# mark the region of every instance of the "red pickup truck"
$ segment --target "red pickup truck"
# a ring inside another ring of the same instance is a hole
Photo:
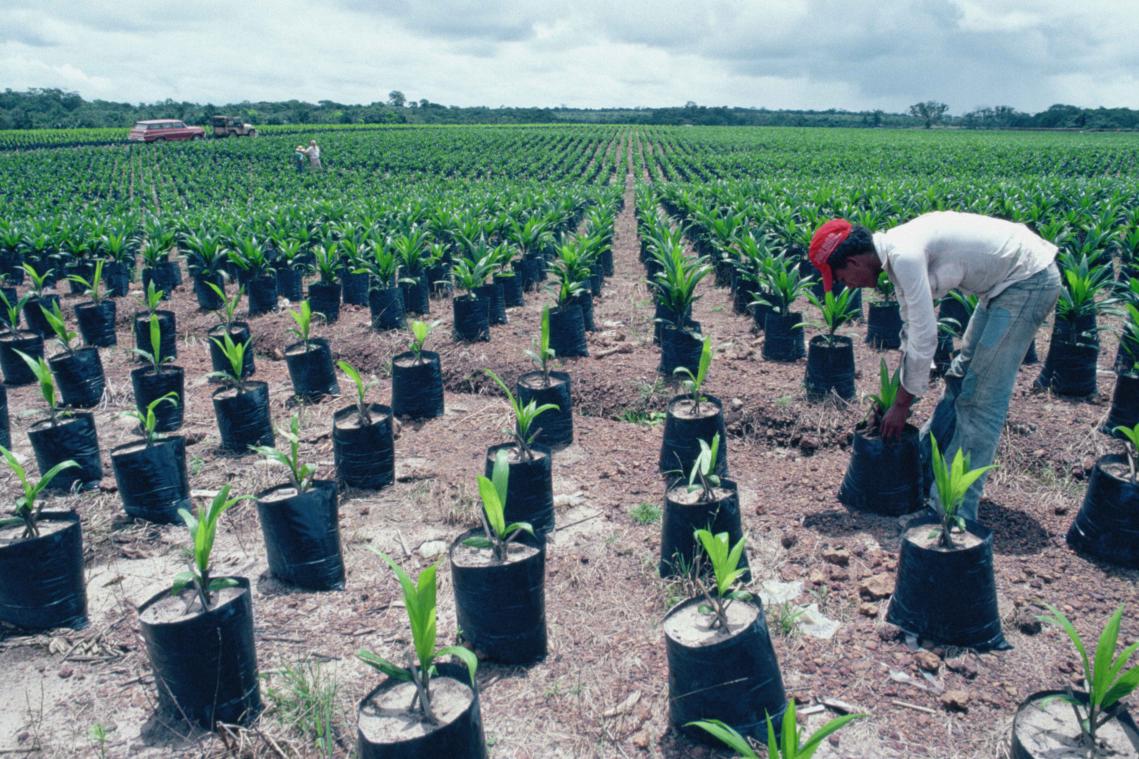
[[[187,126],[182,120],[169,119],[139,120],[130,131],[127,140],[145,142],[203,139],[204,135],[204,129],[196,126]]]

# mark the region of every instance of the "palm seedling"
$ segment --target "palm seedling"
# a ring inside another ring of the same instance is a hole
[[[102,282],[104,263],[104,259],[97,259],[94,266],[90,280],[80,275],[71,275],[68,277],[69,281],[74,282],[83,288],[83,293],[91,298],[92,302],[97,304],[103,301],[104,295],[102,288]]]
[[[791,313],[792,306],[799,297],[808,291],[812,283],[812,279],[801,274],[798,262],[786,254],[772,255],[762,272],[762,292],[755,302],[767,306],[774,312],[784,317]]]
[[[12,516],[0,519],[0,528],[7,528],[23,525],[24,531],[21,537],[25,539],[39,536],[37,521],[42,512],[42,503],[37,503],[38,496],[61,471],[79,466],[74,460],[65,460],[52,467],[35,482],[30,481],[26,471],[12,452],[0,445],[0,451],[9,469],[20,482],[22,493],[17,499]]]
[[[346,360],[339,360],[337,364],[341,371],[352,381],[356,391],[356,409],[361,425],[368,426],[372,424],[369,406],[366,397],[367,391],[374,383],[367,382],[356,368]]]
[[[409,327],[412,339],[409,345],[409,350],[414,356],[414,364],[422,364],[424,361],[422,354],[424,345],[427,338],[433,329],[439,324],[438,320],[430,322],[425,322],[421,320],[414,320]]]
[[[721,440],[718,432],[713,437],[711,444],[702,439],[698,440],[700,451],[694,460],[689,472],[687,488],[690,493],[700,491],[700,500],[706,503],[715,500],[714,489],[720,486],[721,480],[716,471],[719,449]]]
[[[1127,646],[1116,656],[1117,641],[1124,608],[1121,604],[1109,618],[1100,634],[1093,657],[1089,658],[1088,649],[1072,624],[1059,609],[1049,604],[1047,608],[1050,614],[1040,617],[1042,621],[1058,626],[1065,631],[1080,657],[1087,694],[1086,698],[1076,695],[1070,687],[1067,692],[1056,697],[1071,705],[1081,732],[1081,744],[1090,752],[1086,755],[1093,758],[1100,755],[1100,746],[1096,739],[1098,730],[1119,714],[1122,700],[1139,687],[1139,666],[1127,667],[1139,647],[1139,642]]]
[[[1125,454],[1128,462],[1129,474],[1130,481],[1133,486],[1139,484],[1137,480],[1137,465],[1139,465],[1139,422],[1135,426],[1129,427],[1121,425],[1114,427],[1113,432],[1123,437]]]
[[[244,376],[245,356],[246,352],[251,349],[251,338],[239,343],[234,341],[230,334],[226,333],[218,337],[211,338],[221,351],[227,365],[224,370],[212,372],[207,376],[220,380],[226,385],[232,388],[239,394],[243,394],[247,390]]]
[[[539,336],[532,341],[532,349],[525,352],[542,374],[544,388],[550,386],[550,373],[549,364],[555,357],[555,352],[550,346],[550,327],[549,306],[544,306],[541,314]]]
[[[133,419],[137,421],[145,439],[147,447],[151,446],[159,439],[157,431],[158,419],[156,412],[157,407],[163,403],[169,403],[175,406],[179,406],[180,400],[178,394],[174,392],[169,392],[149,402],[144,413],[136,409],[120,412],[120,417]]]
[[[1074,257],[1066,253],[1061,255],[1062,285],[1057,306],[1057,314],[1058,318],[1072,323],[1111,310],[1119,300],[1112,292],[1112,272],[1109,266],[1093,262],[1086,256]],[[1104,292],[1109,294],[1105,297],[1100,297]]]
[[[311,309],[310,300],[306,299],[301,301],[296,311],[290,310],[289,313],[294,322],[295,326],[288,329],[289,332],[296,337],[302,344],[305,351],[309,351],[311,326],[314,314]]]
[[[240,238],[236,243],[235,256],[235,261],[251,280],[272,273],[274,267],[267,254],[264,245],[254,236]]]
[[[289,429],[278,428],[278,433],[288,441],[289,449],[287,453],[270,446],[252,446],[253,450],[267,460],[283,466],[289,473],[291,486],[299,493],[303,493],[311,486],[316,470],[315,466],[301,462],[299,450],[300,446],[300,421],[298,415],[294,414],[290,417]]]
[[[232,295],[227,296],[223,288],[212,281],[205,284],[218,296],[221,306],[215,312],[219,320],[219,324],[224,330],[228,331],[236,321],[236,313],[245,291],[244,286],[239,286]]]
[[[476,290],[484,285],[491,269],[491,264],[488,257],[484,256],[475,260],[465,257],[460,257],[452,266],[452,273],[455,287],[466,292],[469,297],[475,297]]]
[[[959,515],[958,510],[972,484],[996,465],[992,465],[970,469],[970,455],[961,449],[957,450],[951,463],[947,463],[940,450],[935,436],[931,434],[930,439],[932,455],[932,466],[938,498],[938,511],[941,521],[939,533],[939,546],[950,550],[953,546],[952,532],[954,528],[964,532],[966,528],[965,519]]]
[[[500,563],[506,560],[508,544],[524,532],[534,536],[533,526],[527,522],[505,522],[505,512],[509,474],[509,466],[506,450],[499,450],[495,458],[491,480],[482,475],[478,476],[478,487],[483,506],[481,514],[484,535],[480,536],[472,536],[465,539],[462,544],[475,548],[490,549],[493,553],[495,561]]]
[[[55,427],[60,413],[53,376],[49,365],[45,359],[41,357],[34,358],[23,352],[16,349],[16,352],[27,365],[35,376],[41,390],[41,394],[48,406],[50,425]]]
[[[694,531],[694,536],[704,550],[703,555],[698,555],[698,561],[706,557],[712,566],[714,583],[711,587],[706,581],[699,581],[705,602],[698,607],[701,613],[712,617],[710,628],[728,631],[729,623],[727,613],[730,606],[734,601],[748,602],[752,597],[750,593],[739,588],[748,568],[740,566],[745,542],[742,537],[731,547],[728,532],[712,533],[707,528]],[[702,578],[703,573],[696,571],[694,576]]]
[[[523,405],[518,397],[514,395],[503,381],[490,369],[483,370],[504,392],[513,411],[515,418],[515,428],[512,435],[520,455],[528,461],[533,459],[532,442],[540,430],[533,426],[538,416],[547,411],[560,409],[557,404],[549,403],[539,405],[535,399]]]
[[[682,377],[681,382],[693,402],[693,414],[700,415],[700,405],[706,400],[702,390],[707,377],[713,353],[712,340],[710,336],[704,338],[695,376],[687,367],[682,366],[674,369],[673,375]]]
[[[824,337],[828,346],[834,346],[836,342],[836,334],[838,329],[850,322],[858,316],[858,312],[853,308],[851,302],[856,291],[851,289],[844,289],[837,297],[833,290],[824,293],[823,299],[818,298],[811,290],[805,293],[806,299],[819,309],[822,320],[822,325],[826,331]]]
[[[437,674],[436,661],[442,656],[448,655],[456,657],[467,667],[472,686],[477,668],[477,659],[474,653],[460,646],[447,646],[436,649],[436,564],[427,567],[414,580],[386,554],[375,551],[394,572],[403,590],[404,604],[412,634],[413,649],[405,668],[362,648],[356,656],[370,666],[393,679],[412,683],[417,691],[411,708],[418,706],[420,715],[431,724],[438,724],[439,720],[433,712],[431,701],[430,680]]]
[[[367,271],[373,279],[375,288],[384,289],[394,287],[400,282],[399,277],[402,262],[394,250],[387,245],[380,243],[373,247],[371,257],[366,264],[366,268],[361,268],[360,271]]]
[[[142,303],[149,316],[154,316],[158,310],[163,299],[164,291],[156,286],[153,281],[149,281],[142,295]]]
[[[854,720],[864,718],[866,714],[847,714],[829,721],[817,731],[804,740],[800,735],[797,724],[795,700],[790,699],[782,719],[782,730],[777,734],[769,714],[767,718],[767,759],[811,759],[824,740]],[[720,720],[710,719],[692,722],[687,724],[703,729],[744,759],[759,759],[759,755],[743,735]]]
[[[219,275],[228,257],[228,252],[219,238],[206,232],[198,234],[191,234],[186,237],[184,244],[187,250],[186,256],[187,266],[193,276],[204,279],[215,277]]]
[[[340,256],[338,248],[340,243],[334,241],[327,241],[327,243],[314,246],[312,251],[320,284],[331,285],[338,284]]]
[[[68,329],[67,325],[60,306],[58,302],[53,302],[50,309],[40,306],[41,312],[55,335],[56,339],[67,354],[73,354],[76,349],[72,343],[78,337],[77,333]]]
[[[237,585],[233,578],[215,578],[211,576],[210,558],[220,517],[229,509],[242,501],[250,499],[248,495],[230,498],[230,485],[226,484],[218,491],[208,507],[200,504],[195,515],[184,509],[180,509],[179,514],[189,531],[191,538],[191,565],[189,570],[177,574],[173,580],[171,594],[177,596],[189,587],[195,592],[187,599],[186,612],[191,610],[195,601],[200,602],[202,611],[209,611],[212,592]]]
[[[870,411],[871,429],[876,431],[879,420],[893,405],[901,386],[901,366],[891,375],[885,359],[880,359],[879,392],[870,396],[871,406]]]
[[[160,373],[163,366],[174,361],[174,357],[164,355],[161,348],[162,340],[161,326],[157,315],[151,314],[148,319],[149,341],[151,347],[149,351],[139,348],[132,348],[133,352],[149,364],[152,372],[156,374]]]
[[[54,269],[49,268],[44,270],[42,274],[31,264],[22,262],[21,267],[27,276],[29,283],[29,295],[35,298],[43,298],[45,295],[54,274]]]
[[[875,291],[882,303],[892,303],[896,302],[896,294],[893,282],[885,271],[881,271],[878,276]]]
[[[3,309],[0,313],[3,320],[2,329],[5,333],[15,334],[20,331],[20,316],[22,311],[30,296],[25,295],[17,299],[16,303],[12,303],[4,292],[0,290],[0,301],[3,305]]]

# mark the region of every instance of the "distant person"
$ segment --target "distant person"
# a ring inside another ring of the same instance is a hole
[[[904,324],[901,366],[901,387],[893,404],[879,422],[884,439],[897,439],[903,431],[913,400],[927,391],[931,364],[937,346],[938,326],[933,302],[955,288],[980,299],[965,331],[961,350],[946,374],[944,392],[929,420],[922,426],[920,439],[923,459],[929,473],[929,437],[932,432],[948,462],[960,449],[970,456],[970,468],[985,467],[993,462],[1019,368],[1038,328],[1056,306],[1060,287],[1056,245],[1039,237],[1022,224],[969,213],[933,211],[879,234],[841,218],[828,221],[814,233],[809,248],[809,260],[821,272],[824,289],[829,291],[835,279],[850,287],[874,287],[884,270],[895,287]],[[985,476],[972,484],[960,509],[960,515],[975,521]]]
[[[308,166],[310,171],[318,171],[322,169],[320,157],[320,149],[315,139],[311,139],[307,148],[302,146],[297,146],[297,152],[308,158]]]
[[[298,173],[303,172],[308,161],[304,145],[297,145],[292,158],[295,169]]]

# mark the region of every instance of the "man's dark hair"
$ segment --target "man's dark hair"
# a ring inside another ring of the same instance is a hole
[[[850,233],[847,237],[833,252],[827,262],[833,271],[837,271],[845,266],[848,258],[856,255],[875,252],[870,230],[861,225],[853,225]]]

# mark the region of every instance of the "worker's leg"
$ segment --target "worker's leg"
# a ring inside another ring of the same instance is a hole
[[[1040,325],[1054,309],[1059,291],[1059,271],[1053,267],[1007,289],[989,303],[987,308],[979,306],[967,331],[962,353],[950,371],[960,376],[960,387],[954,402],[955,424],[950,441],[939,439],[939,446],[949,462],[959,449],[970,455],[970,468],[987,466],[993,462],[1019,368],[1029,345]],[[958,513],[967,518],[975,519],[985,477],[981,477],[970,488]]]

